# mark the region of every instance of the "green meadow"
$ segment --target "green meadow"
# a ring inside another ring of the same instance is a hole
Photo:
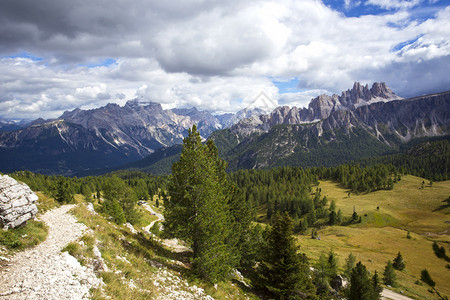
[[[322,195],[336,202],[336,210],[341,209],[345,217],[349,217],[353,212],[353,208],[362,218],[362,223],[348,226],[327,226],[319,230],[320,240],[311,239],[309,235],[298,235],[301,252],[305,252],[312,261],[316,260],[322,252],[328,253],[331,249],[338,255],[340,267],[343,266],[348,255],[352,253],[372,272],[377,271],[381,275],[388,260],[393,260],[399,251],[406,262],[406,270],[396,272],[398,279],[398,286],[394,290],[416,299],[438,299],[437,295],[430,293],[429,287],[420,282],[420,271],[426,268],[436,283],[436,289],[444,295],[450,296],[450,269],[446,267],[447,262],[436,257],[432,249],[432,245],[435,240],[449,252],[449,246],[450,208],[445,200],[450,196],[450,181],[431,183],[415,176],[403,176],[393,189],[357,195],[339,187],[337,183],[326,181],[320,182],[319,186],[322,190]],[[409,230],[411,238],[406,238]]]

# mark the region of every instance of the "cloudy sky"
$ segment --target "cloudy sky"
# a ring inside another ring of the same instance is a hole
[[[78,107],[86,109],[102,106],[109,102],[123,104],[128,100],[139,97],[162,104],[166,107],[195,107],[216,112],[232,112],[247,107],[262,90],[281,105],[307,106],[311,98],[323,93],[339,93],[352,87],[354,81],[371,84],[377,81],[384,81],[399,95],[405,97],[450,90],[450,6],[447,0],[279,0],[275,1],[233,0],[182,0],[176,1],[126,0],[1,0],[0,8],[0,118],[17,119],[51,118]]]

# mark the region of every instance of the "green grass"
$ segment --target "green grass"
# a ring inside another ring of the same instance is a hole
[[[325,181],[320,182],[319,186],[322,190],[322,195],[327,196],[329,201],[335,200],[337,209],[341,209],[345,216],[351,216],[354,207],[358,214],[362,216],[363,223],[359,226],[369,226],[378,227],[391,226],[404,229],[423,234],[436,234],[444,232],[449,229],[446,222],[449,218],[450,208],[445,206],[443,201],[450,195],[450,181],[438,182],[434,183],[431,188],[427,183],[424,189],[419,189],[424,179],[413,176],[403,176],[401,181],[395,184],[394,190],[384,190],[360,195],[352,194],[348,198],[348,190],[341,189],[337,183]],[[367,213],[367,217],[363,216]]]
[[[46,239],[48,233],[48,229],[44,222],[33,220],[29,220],[25,226],[19,228],[11,229],[5,231],[0,229],[0,244],[6,247],[7,252],[19,251],[35,246]]]
[[[45,213],[47,211],[60,206],[60,204],[53,198],[46,195],[41,192],[37,191],[36,194],[37,195],[39,199],[37,202],[38,211],[41,213]]]
[[[449,238],[448,231],[449,226],[445,221],[450,221],[450,209],[444,205],[443,200],[447,199],[450,194],[450,181],[440,182],[435,182],[431,188],[427,183],[424,189],[419,189],[423,179],[412,176],[404,176],[400,182],[396,184],[393,190],[387,191],[380,191],[360,195],[352,194],[348,198],[348,191],[340,188],[336,183],[326,181],[320,182],[319,186],[322,190],[322,195],[326,195],[329,201],[335,200],[337,209],[341,209],[346,217],[350,217],[354,206],[358,214],[362,216],[362,223],[349,226],[336,226],[328,227],[318,230],[322,240],[312,240],[309,235],[298,236],[301,251],[306,253],[312,261],[316,260],[322,252],[328,253],[332,248],[338,257],[341,268],[348,254],[352,253],[373,273],[376,269],[381,275],[388,259],[393,260],[399,250],[406,262],[406,270],[396,271],[399,287],[393,290],[402,291],[407,295],[416,299],[439,299],[436,295],[430,294],[426,285],[419,285],[414,282],[420,280],[420,271],[426,268],[436,282],[436,289],[445,295],[450,296],[450,288],[448,284],[450,277],[450,271],[445,267],[446,263],[434,255],[432,248],[433,241],[437,240],[448,249]],[[411,233],[412,239],[406,239],[408,229]]]

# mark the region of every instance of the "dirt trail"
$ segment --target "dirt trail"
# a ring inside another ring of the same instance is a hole
[[[384,288],[382,292],[382,299],[399,300],[411,300],[413,299],[406,296],[399,294],[388,289]]]
[[[66,252],[62,253],[61,249],[70,242],[75,241],[84,234],[87,229],[85,225],[77,222],[76,218],[67,212],[75,205],[65,205],[47,212],[39,218],[49,226],[49,231],[47,239],[36,247],[20,252],[9,258],[8,266],[0,268],[0,299],[89,299],[89,288],[101,285],[102,281],[96,277],[93,270],[80,265],[77,260]]]
[[[153,225],[156,222],[160,221],[164,221],[164,216],[162,214],[158,213],[155,212],[151,207],[151,206],[144,202],[143,207],[146,209],[151,213],[157,217],[158,219],[153,221],[147,226],[143,229],[146,231],[150,231],[150,229]]]

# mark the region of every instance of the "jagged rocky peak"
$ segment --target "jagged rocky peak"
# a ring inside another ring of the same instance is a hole
[[[394,98],[400,98],[383,82],[377,83],[379,82],[375,82],[370,90],[373,96],[387,99]]]
[[[342,92],[340,99],[341,104],[345,106],[349,106],[354,105],[355,107],[361,105],[368,104],[368,102],[374,102],[382,100],[386,101],[402,99],[402,98],[398,96],[383,82],[375,82],[369,90],[367,83],[365,86],[360,84],[359,82],[355,82],[352,89]]]
[[[367,105],[381,101],[383,102],[403,99],[397,95],[383,82],[375,82],[369,90],[369,85],[363,85],[358,82],[355,82],[352,88],[345,91],[339,96],[335,94],[330,96],[323,94],[311,100],[308,108],[309,112],[308,119],[311,121],[325,119],[334,111],[341,110],[350,110],[360,106]]]

